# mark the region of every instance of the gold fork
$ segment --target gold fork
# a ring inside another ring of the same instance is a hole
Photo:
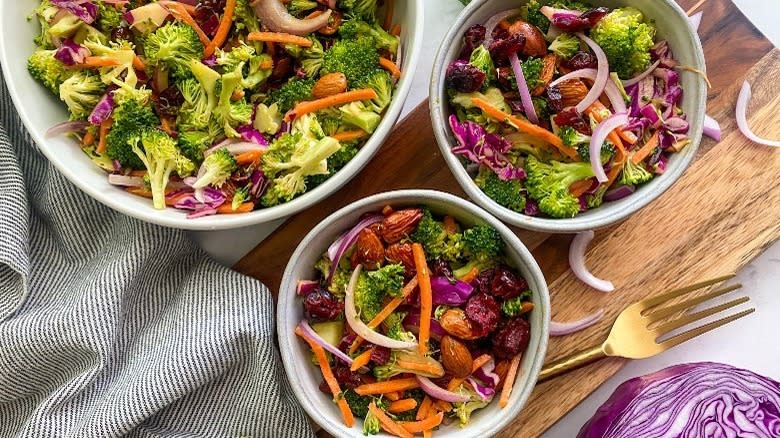
[[[748,301],[748,297],[744,296],[722,304],[693,313],[690,312],[695,306],[740,288],[741,284],[721,287],[704,295],[688,299],[682,302],[663,307],[666,303],[695,291],[734,278],[734,273],[691,285],[639,301],[629,306],[620,313],[612,327],[607,339],[601,344],[578,352],[548,364],[543,368],[539,377],[540,382],[554,377],[608,356],[635,359],[648,358],[702,334],[752,313],[755,309],[751,308],[678,334],[659,342],[659,339],[677,329]],[[663,321],[682,312],[686,312],[676,320]]]

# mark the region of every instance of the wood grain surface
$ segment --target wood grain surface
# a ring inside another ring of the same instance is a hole
[[[598,232],[587,254],[591,271],[613,281],[618,289],[609,296],[589,289],[570,274],[566,256],[571,237],[515,230],[522,240],[532,250],[551,287],[553,317],[557,320],[571,320],[603,306],[608,314],[598,326],[570,336],[551,339],[547,357],[549,361],[604,338],[614,317],[624,306],[651,293],[740,269],[780,236],[780,181],[776,172],[780,165],[780,153],[774,149],[752,144],[735,129],[734,108],[739,87],[747,75],[755,87],[749,120],[757,134],[780,139],[780,99],[772,83],[780,74],[780,55],[729,0],[709,0],[700,8],[705,12],[700,31],[713,88],[709,92],[708,113],[720,121],[724,134],[721,143],[704,139],[695,162],[667,193],[623,223]],[[399,124],[375,158],[357,177],[328,199],[287,221],[233,268],[263,281],[276,292],[286,263],[303,236],[324,217],[348,203],[374,193],[400,188],[432,188],[465,197],[440,155],[432,132],[426,101]],[[608,359],[539,385],[522,414],[498,436],[538,436],[623,366],[623,360]],[[684,9],[692,6],[696,0],[679,0]]]

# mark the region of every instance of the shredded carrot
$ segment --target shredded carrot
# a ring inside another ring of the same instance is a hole
[[[518,371],[522,353],[520,353],[514,356],[510,364],[510,367],[505,378],[500,397],[499,402],[499,406],[502,408],[506,407],[509,401],[509,399]]]
[[[353,372],[358,370],[369,363],[373,352],[373,348],[370,348],[354,359],[350,369]]]
[[[457,231],[457,225],[454,218],[450,215],[446,215],[443,222],[444,224],[445,231],[449,234],[455,234]]]
[[[394,211],[393,207],[389,205],[385,205],[381,211],[384,216],[388,216],[394,212]]]
[[[412,248],[419,286],[421,307],[418,340],[418,351],[422,354],[427,353],[428,346],[428,342],[430,335],[430,321],[432,314],[432,294],[430,278],[430,273],[427,264],[424,250],[421,244],[417,243],[413,243]]]
[[[264,151],[260,150],[251,151],[240,154],[235,157],[236,163],[241,166],[245,166],[253,163],[259,160],[263,155]]]
[[[265,70],[272,69],[274,66],[273,60],[271,59],[267,59],[260,63],[260,69]]]
[[[428,417],[431,408],[434,401],[430,397],[426,395],[421,403],[415,418],[417,420],[422,420]]]
[[[287,33],[279,32],[252,32],[248,34],[247,40],[252,41],[270,42],[295,45],[307,48],[312,46],[313,44],[311,40],[307,38]]]
[[[337,403],[341,412],[346,426],[351,428],[354,424],[354,417],[345,399],[341,396],[341,390],[338,382],[333,373],[324,350],[319,344],[305,333],[297,326],[294,332],[307,342],[314,353],[321,370],[324,378],[335,399],[338,399]]]
[[[588,179],[580,180],[573,183],[569,187],[569,191],[574,197],[578,197],[588,191],[593,184],[593,180],[589,177]]]
[[[394,62],[384,57],[380,57],[379,60],[380,66],[386,70],[391,74],[393,78],[397,79],[401,77],[402,72],[401,71]]]
[[[446,389],[451,392],[455,391],[465,380],[465,379],[454,377],[448,382]]]
[[[551,132],[541,127],[506,113],[495,107],[483,99],[474,97],[472,101],[473,104],[484,111],[489,116],[500,121],[506,122],[511,124],[518,129],[551,144],[562,153],[574,161],[580,161],[579,156],[573,148],[566,147],[558,136]]]
[[[604,109],[606,109],[603,103],[597,100],[591,106],[586,109],[586,114],[590,115],[592,114],[597,122],[600,122],[604,120]],[[621,129],[617,129],[618,134],[621,138],[625,140],[630,144],[635,144],[638,139],[635,134],[629,131],[625,131]]]
[[[169,120],[165,117],[161,117],[160,119],[161,125],[161,129],[166,133],[171,136],[174,132],[170,125],[170,124]]]
[[[96,139],[94,132],[90,130],[88,130],[85,134],[82,139],[82,144],[85,148],[94,144]]]
[[[295,118],[310,113],[314,112],[337,105],[349,103],[354,101],[371,100],[378,97],[374,89],[369,88],[365,89],[359,89],[333,95],[323,98],[311,101],[306,101],[298,103],[289,114],[284,117],[289,122],[290,117]]]
[[[387,0],[385,4],[386,4],[386,11],[383,24],[383,28],[386,30],[390,30],[391,25],[393,20],[394,6],[394,0]]]
[[[472,363],[472,373],[476,371],[483,366],[492,359],[493,359],[491,355],[485,353],[474,359]]]
[[[216,210],[218,214],[230,214],[247,213],[253,211],[255,206],[253,202],[246,202],[241,204],[235,211],[232,207],[232,203],[227,202],[219,206]]]
[[[475,279],[479,273],[480,272],[478,268],[479,267],[473,267],[472,269],[467,272],[464,276],[459,279],[464,282],[469,283]]]
[[[523,314],[527,313],[533,310],[534,306],[533,302],[527,301],[525,301],[521,303],[521,312],[519,313]]]
[[[394,414],[408,411],[414,409],[417,405],[417,401],[412,398],[406,398],[408,399],[403,399],[390,403],[388,410],[389,413],[394,413]]]
[[[402,296],[394,298],[386,304],[384,308],[366,325],[373,329],[379,326],[388,316],[394,312],[397,307],[401,305],[411,292],[417,287],[418,283],[417,278],[413,277],[402,289]],[[358,336],[348,350],[349,354],[353,354],[362,343],[363,339]]]
[[[235,90],[231,95],[231,101],[235,102],[236,101],[243,99],[243,98],[245,95],[245,94],[244,90]]]
[[[432,431],[430,430],[427,430],[423,431],[423,438],[432,438]]]
[[[345,131],[335,133],[332,137],[341,142],[348,142],[356,140],[361,138],[367,135],[367,133],[360,129],[355,130]]]
[[[226,40],[231,27],[236,5],[236,0],[226,0],[225,9],[213,40],[204,48],[204,57],[208,57],[215,53],[216,49],[222,47]]]
[[[395,379],[372,383],[363,384],[353,389],[358,395],[372,395],[385,394],[389,392],[403,391],[419,387],[417,380],[412,377],[410,378],[405,378]]]
[[[401,32],[402,29],[400,24],[394,24],[390,29],[389,33],[394,36],[400,36]]]
[[[400,358],[396,358],[396,364],[402,368],[430,375],[439,376],[439,377],[443,376],[443,369],[429,363],[422,363],[404,360]]]
[[[418,433],[431,430],[440,425],[443,420],[444,415],[443,411],[436,414],[429,416],[423,420],[419,421],[411,422],[401,422],[400,424],[407,432],[414,433]]]
[[[107,146],[106,141],[107,136],[110,129],[113,123],[113,119],[109,118],[104,121],[100,124],[99,131],[99,142],[95,152],[101,153],[105,152]]]
[[[659,142],[659,133],[657,130],[652,137],[639,149],[634,153],[631,159],[634,164],[639,164],[643,160],[658,146]]]
[[[375,403],[373,400],[369,405],[369,412],[373,414],[379,421],[381,426],[384,430],[401,438],[413,438],[413,435],[407,431],[397,423],[390,418],[384,411],[376,407]]]
[[[450,412],[452,409],[452,405],[448,402],[442,400],[438,400],[434,402],[434,406],[438,412]]]
[[[146,65],[140,57],[136,55],[133,59],[133,68],[137,70],[143,71],[146,69]]]
[[[120,65],[121,63],[118,59],[108,56],[89,56],[85,58],[83,63],[77,65],[77,67],[87,68],[91,68],[108,67]]]
[[[399,392],[390,392],[383,395],[383,396],[392,402],[392,401],[396,401],[400,400],[401,397]]]

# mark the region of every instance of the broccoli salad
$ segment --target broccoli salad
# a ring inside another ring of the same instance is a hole
[[[524,7],[496,14],[483,24],[474,25],[466,31],[458,58],[447,67],[445,78],[452,113],[448,121],[456,142],[451,149],[459,158],[478,187],[501,207],[526,215],[554,218],[571,218],[586,211],[631,195],[636,189],[664,172],[670,156],[689,144],[689,125],[680,106],[682,95],[679,70],[693,70],[677,64],[666,41],[656,39],[655,25],[634,7],[610,9],[570,0],[530,0]]]
[[[321,369],[323,381],[318,388],[337,404],[346,426],[353,427],[356,418],[362,421],[363,434],[377,434],[382,429],[396,436],[411,436],[416,433],[429,433],[440,426],[453,423],[463,427],[468,425],[473,413],[495,402],[502,408],[507,405],[519,368],[520,360],[530,341],[530,317],[534,308],[528,284],[504,255],[504,243],[498,231],[488,225],[463,226],[450,215],[438,216],[424,207],[407,207],[397,210],[387,205],[382,211],[364,215],[360,221],[336,240],[316,264],[317,280],[299,280],[296,293],[302,300],[304,317],[294,330],[311,351],[313,364]]]
[[[34,39],[38,47],[27,62],[30,74],[65,103],[71,119],[50,129],[47,135],[69,135],[76,139],[91,160],[107,172],[108,182],[131,193],[151,199],[155,209],[175,208],[187,212],[190,219],[215,214],[244,213],[285,203],[319,185],[347,165],[378,126],[400,76],[399,43],[400,26],[393,24],[390,6],[380,17],[377,0],[270,0],[266,1],[234,0],[151,1],[142,0],[43,0],[30,18],[39,20],[42,33]]]

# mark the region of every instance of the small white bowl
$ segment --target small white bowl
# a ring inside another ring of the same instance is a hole
[[[520,370],[507,407],[500,409],[496,401],[473,415],[470,423],[462,429],[456,425],[443,426],[434,434],[438,437],[449,438],[486,437],[498,432],[517,416],[531,394],[542,366],[547,346],[550,311],[549,293],[541,270],[528,250],[509,228],[474,204],[450,194],[429,190],[401,190],[378,194],[355,202],[337,211],[326,218],[306,235],[298,246],[285,270],[280,288],[277,307],[277,326],[280,350],[286,373],[297,398],[311,418],[332,435],[342,437],[362,437],[362,426],[359,420],[353,428],[346,428],[336,404],[318,389],[322,378],[319,369],[311,364],[309,350],[294,333],[295,326],[304,318],[301,299],[296,296],[296,282],[300,279],[316,278],[313,266],[336,238],[356,223],[364,213],[380,211],[386,204],[397,208],[409,206],[427,206],[432,212],[450,214],[467,227],[477,223],[485,223],[497,229],[506,243],[506,254],[527,281],[533,293],[534,309],[530,315],[531,337],[529,345],[522,359]]]
[[[688,72],[681,75],[681,84],[684,90],[682,108],[688,116],[691,144],[679,153],[672,155],[664,174],[643,185],[632,195],[617,201],[605,203],[599,207],[582,213],[572,219],[559,219],[534,217],[515,212],[499,205],[480,190],[450,148],[455,142],[447,121],[451,112],[445,89],[445,75],[447,66],[457,57],[461,49],[463,33],[472,25],[481,24],[498,12],[522,6],[528,0],[473,0],[459,16],[445,37],[436,56],[430,84],[430,112],[435,135],[440,149],[451,171],[465,192],[478,204],[505,222],[526,229],[550,233],[572,233],[605,227],[623,220],[657,198],[679,178],[691,162],[701,141],[707,94],[706,83],[697,75]],[[654,19],[659,38],[667,40],[676,58],[681,63],[705,72],[705,62],[700,40],[696,31],[692,29],[684,12],[674,0],[594,0],[591,4],[613,8],[630,5],[642,11],[648,19]]]
[[[32,78],[27,71],[27,60],[35,48],[33,39],[39,32],[37,20],[26,20],[38,4],[38,0],[26,1],[0,0],[0,61],[8,88],[21,119],[41,151],[61,173],[82,190],[103,204],[127,215],[149,222],[174,228],[194,230],[218,230],[238,228],[263,223],[290,216],[319,202],[338,190],[355,176],[375,155],[397,121],[411,86],[423,40],[423,0],[409,0],[395,3],[394,20],[402,26],[401,40],[404,75],[399,82],[394,97],[377,129],[355,157],[340,171],[324,183],[287,203],[270,208],[261,209],[245,214],[208,216],[196,219],[187,219],[184,212],[170,208],[161,211],[154,209],[150,200],[133,195],[109,184],[105,172],[95,166],[71,139],[63,137],[46,138],[45,133],[51,126],[69,119],[64,103]]]

